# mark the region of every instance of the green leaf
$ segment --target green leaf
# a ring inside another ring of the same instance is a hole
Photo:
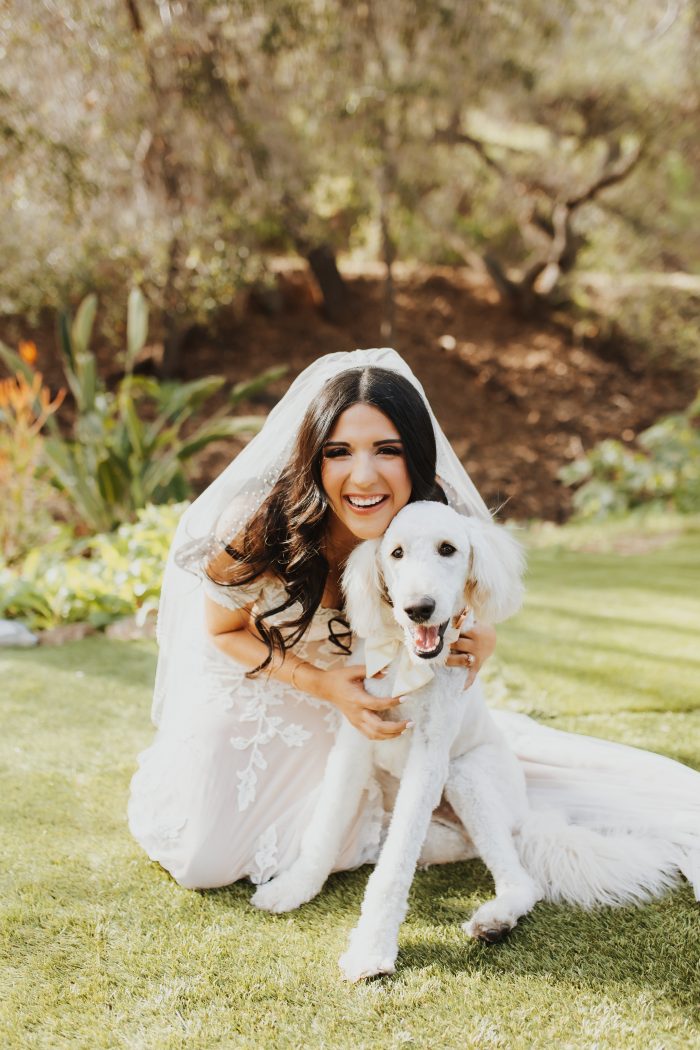
[[[108,461],[104,461],[99,464],[97,474],[98,485],[105,504],[110,507],[115,508],[117,504],[121,501],[122,490],[121,479],[118,473],[115,469],[115,464]]]
[[[87,468],[80,445],[74,450],[64,439],[50,438],[45,442],[44,449],[50,471],[62,489],[69,498],[83,520],[98,530],[111,527],[112,519],[99,495],[94,474]]]
[[[129,292],[127,311],[127,343],[126,372],[131,373],[136,357],[145,345],[148,329],[148,304],[140,288],[136,287]]]
[[[144,444],[144,425],[137,414],[134,402],[127,383],[123,383],[118,396],[120,415],[128,435],[132,451],[139,458],[143,458]]]
[[[58,327],[59,345],[64,358],[64,371],[70,383],[69,372],[73,373],[75,367],[73,349],[69,325],[70,316],[67,311],[62,311],[59,316],[58,321]]]
[[[288,371],[288,366],[276,366],[266,370],[254,379],[240,382],[233,387],[229,395],[229,403],[234,405],[242,400],[247,399],[256,395],[262,391],[271,383],[283,377]]]
[[[92,292],[83,299],[78,308],[75,319],[71,328],[71,342],[74,355],[87,354],[93,330],[97,307],[97,296]]]
[[[190,415],[221,389],[225,382],[224,377],[212,375],[185,383],[169,384],[162,384],[160,400],[162,412],[170,420],[184,410]]]
[[[143,476],[143,492],[146,500],[153,499],[160,489],[167,490],[173,480],[180,472],[180,462],[176,451],[172,449],[170,453],[149,465]]]
[[[95,357],[90,353],[79,352],[76,356],[80,389],[79,405],[81,412],[91,413],[94,409],[97,390],[97,374]]]
[[[182,461],[186,460],[212,442],[237,437],[245,433],[254,434],[260,430],[265,421],[265,417],[259,416],[245,416],[232,418],[224,418],[205,423],[184,441],[178,452],[178,458]]]

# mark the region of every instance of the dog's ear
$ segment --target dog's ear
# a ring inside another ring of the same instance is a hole
[[[379,566],[378,556],[381,541],[377,539],[364,541],[355,548],[348,558],[342,579],[342,589],[345,596],[347,616],[354,633],[360,637],[366,638],[376,633],[383,634],[383,621],[382,614],[384,587]]]
[[[522,578],[525,567],[525,559],[523,549],[516,539],[502,526],[472,518],[464,518],[464,526],[471,549],[470,570],[466,585],[465,596],[467,603],[473,610],[476,618],[492,623],[497,623],[515,614],[522,604],[524,589]]]

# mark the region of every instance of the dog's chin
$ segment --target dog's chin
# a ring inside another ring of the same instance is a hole
[[[412,657],[424,660],[434,660],[441,654],[444,644],[444,634],[450,620],[447,620],[440,625],[412,624],[405,625],[404,629],[408,640]]]

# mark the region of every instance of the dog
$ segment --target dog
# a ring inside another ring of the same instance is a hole
[[[465,692],[465,670],[445,666],[450,643],[458,634],[457,622],[466,611],[476,619],[496,623],[514,614],[522,604],[524,559],[521,547],[505,528],[490,522],[463,516],[439,502],[410,503],[398,513],[381,539],[362,542],[349,557],[343,579],[347,613],[355,635],[363,640],[368,692],[378,696],[403,696],[402,703],[387,716],[415,723],[397,739],[371,742],[344,719],[327,765],[316,811],[303,837],[299,857],[290,868],[257,889],[251,900],[258,909],[286,913],[317,896],[334,867],[345,835],[373,776],[390,774],[399,783],[389,827],[365,893],[360,919],[340,960],[341,973],[349,982],[394,972],[398,950],[398,932],[407,910],[408,894],[418,863],[482,857],[495,882],[495,897],[481,905],[462,927],[469,936],[492,944],[503,939],[540,899],[571,901],[585,906],[606,902],[625,899],[625,882],[637,859],[627,843],[567,824],[560,814],[531,812],[523,770],[489,713],[478,678]],[[433,814],[437,807],[450,810],[459,823],[448,830]],[[369,677],[386,666],[383,680]]]

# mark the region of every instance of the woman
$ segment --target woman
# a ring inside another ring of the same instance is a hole
[[[345,717],[374,740],[410,731],[407,722],[383,722],[380,711],[401,700],[377,701],[363,689],[364,668],[352,666],[350,635],[343,618],[339,581],[346,555],[360,540],[381,535],[392,517],[411,499],[445,499],[462,512],[488,517],[488,511],[442,433],[416,379],[396,352],[384,349],[327,356],[304,371],[270,415],[262,431],[184,516],[173,544],[164,583],[159,624],[160,653],[153,715],[160,729],[133,780],[129,816],[134,837],[185,887],[223,886],[244,876],[263,882],[292,863],[313,807],[339,718]],[[531,798],[535,806],[557,805],[579,822],[609,830],[630,830],[658,837],[669,864],[688,872],[700,843],[700,776],[674,762],[631,749],[541,728],[528,719],[503,712],[497,716],[525,765]],[[378,787],[364,797],[337,867],[353,867],[376,858],[385,813]],[[493,649],[494,635],[489,625],[479,625],[460,638],[449,661],[469,668],[468,684]],[[667,829],[670,805],[683,811],[677,828]],[[659,779],[665,788],[657,800]]]

